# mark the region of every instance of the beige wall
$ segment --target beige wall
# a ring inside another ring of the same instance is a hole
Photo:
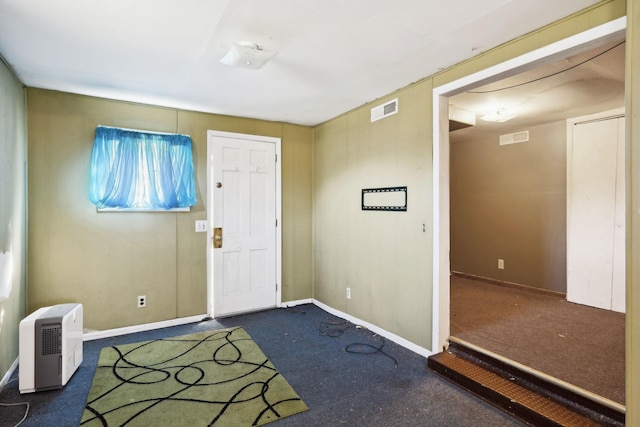
[[[450,156],[451,250],[450,254],[452,271],[566,293],[566,121],[558,121],[528,128],[530,136],[529,142],[499,146],[499,132],[476,135],[470,133],[464,138],[455,138],[455,131],[451,135]],[[499,270],[496,263],[499,258],[505,261],[505,269]]]
[[[311,268],[310,185],[312,130],[306,127],[142,105],[36,89],[28,89],[29,140],[29,312],[42,306],[65,302],[84,303],[85,327],[98,330],[153,322],[206,313],[206,234],[194,232],[194,221],[206,219],[206,133],[208,129],[281,137],[283,164],[283,301],[312,297]],[[130,213],[98,212],[88,200],[88,172],[95,127],[100,125],[189,134],[192,138],[198,203],[187,213]],[[136,307],[136,295],[147,295],[147,307],[141,310]]]
[[[26,151],[27,144],[26,137],[25,104],[24,89],[0,58],[0,266],[0,380],[18,357],[18,326],[25,314],[27,293],[26,284]]]

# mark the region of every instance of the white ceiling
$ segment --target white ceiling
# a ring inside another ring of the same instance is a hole
[[[468,91],[449,98],[449,104],[457,108],[476,114],[476,125],[452,132],[450,138],[452,142],[466,138],[471,135],[477,136],[482,132],[493,133],[497,131],[504,133],[522,130],[527,127],[624,107],[625,87],[625,49],[624,34],[594,48],[507,78]],[[517,116],[503,123],[484,121],[479,117],[502,108],[504,113]]]
[[[309,125],[318,124],[480,53],[599,2],[595,0],[455,0],[134,0],[0,0],[0,53],[26,86],[55,90],[199,111]],[[219,63],[232,42],[250,41],[278,54],[259,70],[237,68]]]

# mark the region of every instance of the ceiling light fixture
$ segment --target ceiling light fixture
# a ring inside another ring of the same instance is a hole
[[[275,56],[277,52],[267,50],[255,43],[249,42],[234,42],[229,50],[220,61],[221,63],[242,68],[255,69],[259,69],[270,59]]]
[[[502,108],[495,111],[493,111],[480,117],[481,120],[493,122],[505,122],[514,118],[518,116],[512,113],[508,113],[504,108]]]

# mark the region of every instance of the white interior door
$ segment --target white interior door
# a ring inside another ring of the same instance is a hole
[[[573,302],[610,310],[624,311],[625,252],[624,243],[625,193],[624,186],[624,117],[590,117],[586,120],[570,121],[568,146],[567,237],[567,300]]]
[[[210,167],[208,183],[209,190],[209,221],[210,251],[208,275],[212,283],[213,315],[217,317],[275,307],[279,302],[279,293],[277,287],[279,256],[277,252],[278,243],[276,222],[278,218],[277,199],[277,183],[276,152],[279,139],[209,131],[208,148]],[[217,234],[220,238],[218,248],[214,244],[216,237],[215,229],[221,230]]]

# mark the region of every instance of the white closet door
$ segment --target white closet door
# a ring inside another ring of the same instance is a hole
[[[569,301],[605,309],[624,309],[624,124],[620,124],[621,118],[593,121],[574,124],[572,130],[573,136],[568,154],[569,173],[568,178],[567,297]]]

